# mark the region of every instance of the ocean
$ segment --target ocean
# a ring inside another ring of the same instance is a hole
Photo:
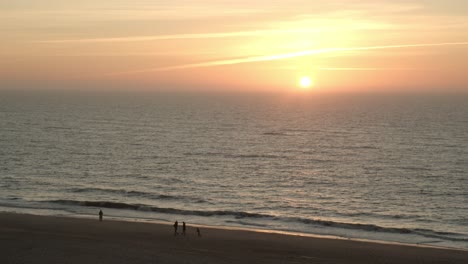
[[[101,208],[105,217],[130,221],[166,222],[183,221],[192,224],[339,237],[468,249],[468,95],[376,94],[239,94],[120,92],[4,92],[0,93],[0,211],[76,217],[96,217]]]

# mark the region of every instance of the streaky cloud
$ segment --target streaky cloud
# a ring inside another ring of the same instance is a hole
[[[212,61],[188,64],[178,65],[166,67],[161,67],[145,69],[130,71],[109,73],[109,75],[115,75],[132,74],[148,72],[168,71],[195,68],[199,68],[229,65],[270,61],[280,60],[321,54],[326,53],[336,52],[359,51],[405,48],[418,47],[448,46],[461,45],[468,45],[468,42],[445,42],[443,43],[431,43],[409,44],[374,46],[358,47],[345,47],[327,48],[311,50],[307,50],[290,53],[278,54],[273,55],[255,56],[241,58],[221,60]]]
[[[262,30],[244,31],[226,32],[204,33],[182,34],[157,35],[147,36],[114,37],[104,38],[93,38],[71,39],[42,40],[33,41],[39,43],[93,43],[116,42],[137,42],[142,41],[165,40],[195,39],[214,39],[219,38],[240,37],[244,37],[276,34],[280,33],[285,34],[291,34],[304,33],[319,32],[323,29],[280,29],[276,30]]]
[[[376,67],[321,67],[316,69],[316,70],[323,71],[415,71],[422,70],[419,68],[394,68]]]

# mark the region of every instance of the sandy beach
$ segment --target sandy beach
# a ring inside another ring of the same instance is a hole
[[[1,263],[468,263],[468,252],[455,250],[365,242],[348,240],[308,237],[258,232],[209,228],[201,227],[202,237],[197,237],[196,228],[188,223],[186,236],[174,236],[173,227],[169,224],[114,221],[106,219],[102,222],[92,219],[82,219],[63,217],[40,216],[6,213],[0,213],[0,233]]]

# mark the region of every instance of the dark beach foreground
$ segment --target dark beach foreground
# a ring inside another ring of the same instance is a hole
[[[201,228],[202,237],[197,237],[196,228],[188,223],[186,236],[174,236],[173,227],[168,224],[114,221],[104,219],[103,223],[95,219],[84,219],[60,217],[25,215],[9,213],[0,213],[0,263],[176,263],[379,263],[468,263],[468,251],[378,243],[266,233],[261,232],[205,228]]]

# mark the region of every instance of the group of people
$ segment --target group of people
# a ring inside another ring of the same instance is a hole
[[[177,236],[178,234],[178,221],[175,221],[174,225],[174,236]],[[186,223],[184,222],[182,222],[182,235],[185,236],[186,234]],[[103,219],[103,213],[101,209],[99,212],[99,221],[102,221]],[[199,228],[197,227],[196,229],[198,237],[201,237],[201,233]]]
[[[174,236],[177,236],[178,234],[178,221],[175,221],[174,226],[173,224],[174,230]],[[186,234],[186,223],[184,222],[182,222],[182,235],[185,236]],[[196,229],[198,237],[201,237],[201,233],[199,228],[197,227]]]

